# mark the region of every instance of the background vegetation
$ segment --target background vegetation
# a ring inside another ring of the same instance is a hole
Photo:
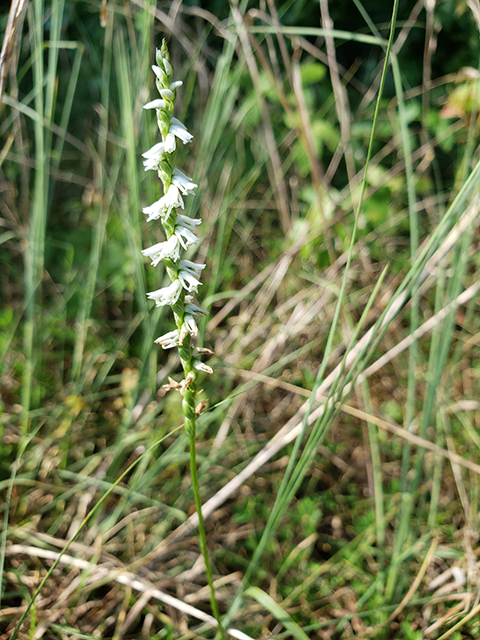
[[[177,78],[184,82],[175,113],[196,137],[181,163],[200,186],[187,214],[203,217],[199,261],[208,263],[199,302],[209,310],[202,341],[213,350],[214,375],[203,381],[198,450],[206,520],[219,602],[233,638],[480,639],[478,558],[480,317],[478,310],[478,184],[479,30],[470,6],[465,1],[400,1],[383,95],[377,101],[394,3],[374,0],[226,2],[123,0],[33,0],[23,3],[14,31],[7,30],[7,7],[0,16],[10,46],[1,114],[0,344],[1,638],[213,638],[204,570],[197,542],[179,395],[161,388],[180,371],[177,356],[152,346],[152,340],[172,327],[168,313],[152,309],[144,293],[162,285],[162,271],[147,269],[139,250],[153,243],[140,209],[159,197],[157,180],[143,171],[140,154],[155,142],[156,124],[141,106],[155,95],[150,67],[162,37],[167,37]]]

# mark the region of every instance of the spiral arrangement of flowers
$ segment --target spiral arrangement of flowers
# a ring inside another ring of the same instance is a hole
[[[195,430],[195,386],[196,372],[200,370],[211,373],[211,368],[200,360],[200,355],[211,351],[194,347],[191,339],[198,334],[196,318],[208,313],[194,302],[193,295],[199,290],[201,273],[206,265],[182,259],[182,254],[189,246],[198,244],[197,228],[201,221],[184,215],[179,211],[184,209],[184,197],[194,193],[197,185],[184,173],[174,165],[178,141],[187,145],[193,138],[183,123],[173,116],[173,112],[178,88],[182,85],[182,81],[172,81],[173,70],[167,45],[164,39],[161,49],[156,51],[156,65],[151,66],[156,77],[156,85],[160,97],[144,105],[144,109],[155,109],[162,140],[143,154],[145,170],[156,170],[163,185],[164,194],[158,201],[142,209],[148,221],[161,220],[166,240],[143,250],[142,254],[150,259],[153,266],[163,263],[171,281],[169,285],[147,294],[158,306],[169,305],[173,310],[176,328],[154,341],[166,349],[177,347],[186,378],[178,385],[171,381],[171,385],[179,389],[183,396],[183,406],[186,430]]]

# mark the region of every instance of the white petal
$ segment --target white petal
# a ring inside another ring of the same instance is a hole
[[[172,123],[170,124],[174,124],[186,130],[186,127],[181,121],[174,117],[172,117],[170,122]]]
[[[157,143],[150,149],[141,155],[146,159],[143,162],[145,170],[157,169],[159,163],[162,159],[163,155],[165,151],[165,146],[163,142]]]
[[[180,270],[178,276],[179,274],[179,279],[183,287],[188,291],[197,291],[198,286],[200,286],[201,282],[191,274],[186,271]]]
[[[198,328],[196,324],[195,320],[193,316],[189,314],[185,314],[184,319],[184,324],[186,327],[191,336],[197,336],[198,334]]]
[[[162,97],[167,99],[171,101],[174,100],[175,95],[174,94],[170,89],[162,88],[164,89],[160,89],[159,92]]]
[[[157,219],[161,216],[165,209],[164,199],[164,195],[162,198],[151,205],[146,207],[142,209],[143,213],[148,216],[147,221],[149,222]]]
[[[205,372],[211,374],[213,373],[213,369],[208,365],[207,365],[200,361],[194,361],[194,367],[196,370]]]
[[[153,109],[153,108],[157,109],[161,109],[166,107],[166,103],[165,100],[161,99],[153,99],[155,100],[149,102],[142,107],[145,109]]]
[[[184,288],[188,291],[197,291],[197,289],[201,284],[199,279],[201,275],[201,271],[205,268],[206,264],[199,264],[186,260],[182,260],[180,263],[179,278]]]
[[[169,132],[166,137],[164,142],[165,146],[165,151],[169,153],[170,153],[174,151],[176,147],[175,137],[173,132]]]
[[[180,269],[189,273],[193,275],[198,278],[201,274],[201,272],[206,266],[206,264],[195,263],[188,260],[182,260],[180,263]]]
[[[156,202],[142,210],[144,214],[148,215],[147,221],[155,220],[161,217],[168,218],[173,208],[180,207],[183,209],[184,205],[182,197],[177,187],[173,184],[172,184],[165,195]]]
[[[195,231],[195,226],[199,225],[203,222],[199,219],[190,218],[187,216],[180,214],[178,214],[177,219],[177,225],[192,230],[190,231]]]
[[[195,188],[198,186],[187,176],[180,170],[174,167],[172,181],[181,190],[184,195],[188,195],[190,193],[194,193]]]
[[[155,300],[156,306],[173,305],[176,303],[180,295],[182,289],[182,285],[181,280],[177,279],[168,286],[152,292],[147,293],[147,297],[150,299]]]
[[[164,207],[160,207],[159,205],[162,199],[156,202],[149,206],[143,208],[142,211],[144,214],[148,216],[147,221],[149,222],[157,219],[160,217]]]
[[[175,123],[170,125],[170,133],[181,139],[184,144],[188,143],[193,139],[193,135],[188,132],[185,127],[181,127]]]
[[[178,330],[173,330],[161,336],[154,341],[156,344],[160,344],[164,349],[167,349],[175,347],[179,345],[179,334]]]
[[[193,219],[178,213],[174,232],[185,250],[191,244],[197,244],[198,240],[195,226],[201,223],[201,219]]]
[[[180,240],[173,234],[167,241],[156,244],[142,251],[143,255],[151,259],[152,266],[157,266],[162,259],[170,259],[176,262],[180,259]]]
[[[191,245],[197,244],[198,239],[190,229],[183,228],[176,226],[174,233],[177,238],[182,246],[185,250]]]
[[[143,158],[148,158],[157,157],[163,153],[164,149],[164,143],[162,142],[158,142],[160,143],[157,143],[147,151],[142,154]]]
[[[162,69],[158,66],[156,65],[152,65],[152,69],[159,80],[161,81],[165,78],[165,74]]]

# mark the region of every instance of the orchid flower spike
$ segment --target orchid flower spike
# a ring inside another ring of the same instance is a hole
[[[141,253],[151,261],[152,266],[164,265],[171,280],[170,284],[147,294],[148,298],[154,301],[157,306],[171,306],[174,312],[176,328],[154,341],[165,349],[178,348],[187,383],[178,386],[184,396],[192,391],[198,371],[211,373],[211,368],[201,362],[200,353],[192,342],[198,335],[197,319],[208,312],[193,302],[192,293],[196,293],[201,284],[201,274],[206,265],[189,261],[183,254],[187,249],[198,244],[198,230],[201,220],[183,214],[185,205],[184,198],[195,194],[197,184],[185,173],[175,166],[175,158],[179,145],[189,144],[193,138],[184,123],[172,116],[178,91],[183,82],[172,80],[173,70],[166,42],[162,41],[162,46],[156,53],[156,63],[152,67],[159,96],[144,104],[145,111],[155,110],[157,122],[161,138],[148,150],[142,154],[145,171],[156,170],[163,185],[163,195],[152,204],[142,208],[147,222],[160,221],[166,239],[144,249]]]

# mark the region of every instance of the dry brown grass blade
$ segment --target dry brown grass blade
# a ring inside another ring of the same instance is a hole
[[[412,444],[429,450],[447,459],[451,462],[467,468],[475,473],[480,475],[480,465],[466,459],[458,454],[447,450],[398,426],[372,415],[347,405],[337,405],[346,413],[372,423],[382,429],[390,432],[408,441]]]
[[[148,589],[141,594],[139,598],[131,608],[125,618],[122,624],[120,631],[120,635],[121,637],[125,634],[135,621],[135,620],[141,613],[144,608],[153,597],[153,593],[154,589]]]
[[[307,401],[292,419],[288,421],[274,437],[240,473],[204,504],[203,511],[204,517],[208,517],[219,506],[274,455],[296,437],[301,430],[303,417],[310,405]],[[475,221],[478,225],[478,202],[475,202],[461,217],[459,221],[445,239],[441,246],[434,254],[418,278],[419,283],[424,282],[438,263],[442,260],[454,245],[458,237]],[[480,282],[477,282],[459,296],[431,319],[427,321],[429,329],[445,318],[446,314],[461,304],[465,304],[469,300],[479,291]],[[353,363],[357,355],[373,337],[373,327],[361,338],[357,344],[349,353],[346,360],[347,368]],[[339,375],[341,365],[338,365],[320,386],[317,392],[317,402],[323,402],[326,393]],[[400,312],[407,300],[407,293],[399,296],[387,313],[382,325],[386,325]],[[196,517],[192,516],[189,520],[170,535],[176,536],[178,532],[182,535],[192,527],[196,527]],[[321,404],[309,414],[308,423],[313,424],[323,412],[326,406]],[[480,466],[463,460],[458,463],[467,466],[476,472],[480,472]],[[383,356],[381,364],[385,364],[400,352],[396,348],[391,357]],[[377,368],[372,365],[364,372],[363,376],[371,375]],[[414,340],[421,336],[422,326],[413,335]],[[414,435],[404,436],[408,432],[399,428],[398,435],[409,437]],[[427,441],[422,441],[421,446],[436,447],[433,443],[426,444]],[[404,350],[409,346],[410,342],[407,338],[402,345]],[[350,390],[349,385],[344,391],[346,395]],[[447,458],[451,455],[445,452]],[[416,444],[421,444],[419,439]]]
[[[119,572],[106,567],[93,565],[88,561],[65,554],[58,561],[64,565],[74,567],[83,571],[88,570],[91,577],[97,581],[113,581],[131,588],[144,594],[148,593],[149,597],[160,601],[185,614],[207,623],[213,627],[217,626],[216,620],[211,616],[192,606],[157,589],[152,585],[147,583],[128,571]],[[25,545],[11,545],[6,548],[7,555],[24,554],[53,561],[59,559],[59,553],[53,551]],[[227,633],[232,637],[241,640],[253,640],[249,635],[235,629],[227,629]]]
[[[227,316],[265,280],[269,277],[273,270],[276,268],[277,262],[274,262],[266,267],[251,280],[230,300],[225,304],[222,308],[208,323],[206,329],[209,333],[215,329]]]
[[[289,340],[299,335],[319,314],[333,294],[327,289],[321,296],[317,295],[318,287],[303,291],[283,305],[283,312],[287,306],[291,308],[291,312],[287,322],[281,322],[274,330],[268,329],[271,337],[267,339],[260,354],[254,364],[252,370],[259,373],[268,368],[274,361],[277,354],[283,353]],[[229,341],[233,340],[234,333],[245,336],[238,343],[238,348],[245,351],[252,342],[258,339],[259,336],[266,327],[258,322],[257,317],[262,318],[266,308],[287,272],[294,257],[304,244],[308,226],[304,223],[292,248],[285,252],[281,258],[275,263],[275,267],[252,303],[245,311],[237,323],[235,330],[230,332]],[[218,450],[227,437],[231,424],[250,397],[248,393],[237,398],[232,405],[223,421],[212,446],[212,454]],[[333,280],[345,258],[341,255],[336,262],[328,270],[325,277]],[[251,318],[254,318],[247,331],[245,326]],[[222,350],[227,352],[229,343],[222,345]],[[275,316],[280,316],[280,309],[277,308]],[[308,295],[309,291],[314,291],[314,295]],[[270,317],[266,324],[272,323]]]
[[[440,322],[445,319],[452,309],[465,304],[475,296],[480,290],[480,280],[472,285],[461,293],[454,301],[442,309],[419,327],[411,334],[401,341],[366,369],[358,378],[358,384],[372,375],[407,349],[411,344],[430,331]]]
[[[424,448],[437,454],[449,460],[452,464],[466,468],[475,473],[480,475],[480,465],[466,459],[454,451],[447,450],[395,424],[389,422],[372,414],[361,410],[347,404],[343,404],[337,403],[336,405],[341,411],[359,419],[363,421],[372,423],[382,429],[400,437],[414,445]],[[306,390],[286,382],[277,380],[261,374],[248,371],[241,371],[242,376],[248,379],[256,380],[261,383],[272,387],[279,388],[304,396],[309,397],[310,393]],[[322,409],[329,399],[325,396],[320,400],[325,404],[319,409]],[[480,281],[474,292],[480,291]],[[442,320],[438,318],[438,323]]]
[[[439,541],[435,538],[432,542],[420,569],[420,570],[409,588],[407,593],[400,603],[389,617],[386,624],[390,624],[403,610],[415,593],[420,585],[427,570],[433,559]]]
[[[325,38],[330,76],[335,99],[335,106],[340,126],[342,151],[345,157],[347,172],[350,185],[355,174],[355,165],[352,150],[350,144],[350,128],[351,120],[347,92],[340,78],[339,66],[336,59],[334,38],[330,35],[326,35]],[[320,6],[323,28],[327,30],[333,30],[334,26],[329,13],[328,4],[328,0],[320,0]],[[329,179],[333,178],[333,174],[336,169],[333,164],[333,159],[329,169]],[[340,153],[335,154],[337,166],[340,159]]]
[[[325,176],[313,144],[314,137],[311,131],[311,123],[302,84],[300,66],[299,62],[300,58],[300,48],[296,47],[292,63],[292,87],[296,102],[297,110],[300,117],[303,146],[305,147],[309,160],[312,182],[316,195],[316,200],[325,233],[325,241],[331,264],[333,264],[335,257],[335,253],[333,247],[333,239],[331,229],[333,223],[333,219],[327,220],[325,213],[324,203],[327,197],[331,199],[327,189],[328,181]]]
[[[202,508],[203,517],[207,518],[237,491],[244,483],[285,446],[294,440],[301,433],[304,416],[310,405],[310,401],[306,401],[297,412],[277,433],[236,477],[231,480],[204,504]],[[469,301],[480,291],[480,281],[477,281],[443,309],[418,328],[416,332],[407,338],[380,359],[365,370],[355,383],[358,384],[408,348],[412,340],[416,340],[443,320],[451,310]],[[459,237],[469,229],[472,224],[480,224],[478,213],[480,203],[478,197],[473,204],[467,209],[446,237],[442,244],[429,260],[418,278],[418,284],[425,283],[436,267],[445,257],[455,244]],[[404,429],[386,422],[368,414],[363,414],[362,418],[390,431],[414,444],[428,449],[469,469],[475,473],[480,474],[480,466],[451,453],[426,440]],[[173,543],[179,540],[196,528],[198,520],[195,513],[190,518],[176,529],[154,549],[134,566],[158,561]],[[308,417],[308,425],[312,424],[324,413],[326,394],[339,375],[341,368],[340,363],[327,377],[317,390],[316,403]],[[373,326],[350,351],[346,359],[345,368],[349,368],[357,356],[373,337]],[[403,293],[397,299],[385,316],[382,326],[388,325],[407,303],[407,293]],[[351,383],[343,389],[343,398],[351,391]],[[349,411],[359,411],[349,407]]]
[[[277,36],[284,63],[295,100],[296,113],[300,116],[300,125],[295,127],[295,113],[286,95],[281,82],[279,72],[275,73],[262,49],[251,33],[247,31],[252,47],[259,59],[263,70],[268,76],[276,92],[278,98],[295,129],[295,133],[305,150],[308,157],[312,182],[316,195],[316,200],[327,238],[327,242],[330,260],[333,264],[334,258],[330,228],[333,222],[326,219],[324,208],[325,199],[329,197],[324,172],[314,147],[310,120],[303,89],[300,70],[300,61],[301,53],[304,48],[296,36],[291,38],[294,54],[291,62],[288,55],[283,35],[279,32]],[[270,25],[281,26],[273,2],[268,2],[273,16],[268,16],[265,12],[252,8],[248,15],[252,18],[257,18]],[[268,33],[266,37],[268,42]]]
[[[236,492],[243,484],[278,452],[298,435],[302,427],[300,417],[297,413],[276,435],[235,478],[230,481],[204,504],[202,510],[204,518],[208,517]],[[457,454],[448,451],[431,442],[420,437],[398,426],[344,404],[340,407],[343,411],[363,420],[368,421],[385,430],[389,431],[413,444],[431,451],[480,475],[480,465],[470,461]],[[145,564],[152,561],[157,562],[173,543],[181,539],[197,527],[197,517],[194,513],[189,519],[175,530],[137,564]],[[425,323],[431,329],[442,320],[449,311],[459,305],[464,304],[480,291],[480,282],[477,283],[464,292],[444,309]],[[280,381],[276,381],[257,373],[245,372],[247,376],[251,375],[266,383],[282,387],[289,391],[295,390],[292,386]],[[322,404],[309,415],[308,423],[311,424],[320,417],[326,406]],[[392,358],[381,358],[384,365],[401,352],[396,347],[392,352]],[[363,375],[365,376],[378,370],[375,362]],[[422,332],[423,325],[416,331],[415,339],[427,332],[427,328]],[[406,350],[411,343],[409,339],[403,341],[402,350]],[[317,397],[318,402],[326,402],[326,396]],[[305,390],[297,388],[296,393],[305,394]],[[346,394],[350,389],[345,389]]]
[[[19,35],[21,28],[16,28],[22,24],[22,20],[28,4],[28,0],[12,0],[3,42],[2,49],[0,53],[0,102],[2,99],[5,88],[6,80],[16,39]]]
[[[418,16],[424,7],[424,0],[417,0],[416,4],[413,7],[408,19],[404,24],[397,37],[393,46],[393,53],[398,56],[407,39],[411,29],[415,26]],[[375,99],[380,82],[381,76],[381,65],[379,65],[377,74],[373,82],[365,93],[359,109],[365,109],[366,106]]]
[[[480,0],[467,0],[467,3],[470,8],[472,12],[478,28],[480,31]]]
[[[286,234],[291,225],[288,193],[286,188],[281,161],[272,126],[268,113],[268,109],[264,99],[260,79],[259,70],[256,63],[248,31],[244,23],[244,18],[241,14],[236,1],[231,0],[231,8],[233,17],[245,59],[255,90],[261,114],[263,126],[263,133],[270,160],[267,164],[267,168],[280,216],[281,227]]]
[[[298,296],[299,300],[292,309],[288,321],[272,331],[273,336],[265,342],[261,353],[253,365],[251,372],[253,378],[268,368],[279,354],[283,353],[289,341],[300,334],[319,315],[333,295],[331,291],[327,290],[320,296],[312,297],[310,288]],[[247,392],[236,399],[230,408],[218,431],[212,446],[212,453],[218,450],[227,437],[231,424],[243,407],[249,400],[250,394]],[[247,335],[251,338],[252,334],[249,330]],[[233,369],[234,373],[238,373],[238,369]],[[288,385],[282,387],[287,389]]]
[[[465,606],[469,604],[471,597],[467,597],[473,594],[465,594],[465,595],[458,604],[453,607],[448,609],[447,613],[446,613],[427,628],[425,630],[425,635],[429,636],[443,627],[446,623],[452,624],[461,614],[465,612]]]
[[[445,633],[437,639],[440,640],[445,640],[453,635],[457,631],[463,627],[468,621],[477,617],[480,613],[480,604],[472,609],[469,613],[453,626]]]

